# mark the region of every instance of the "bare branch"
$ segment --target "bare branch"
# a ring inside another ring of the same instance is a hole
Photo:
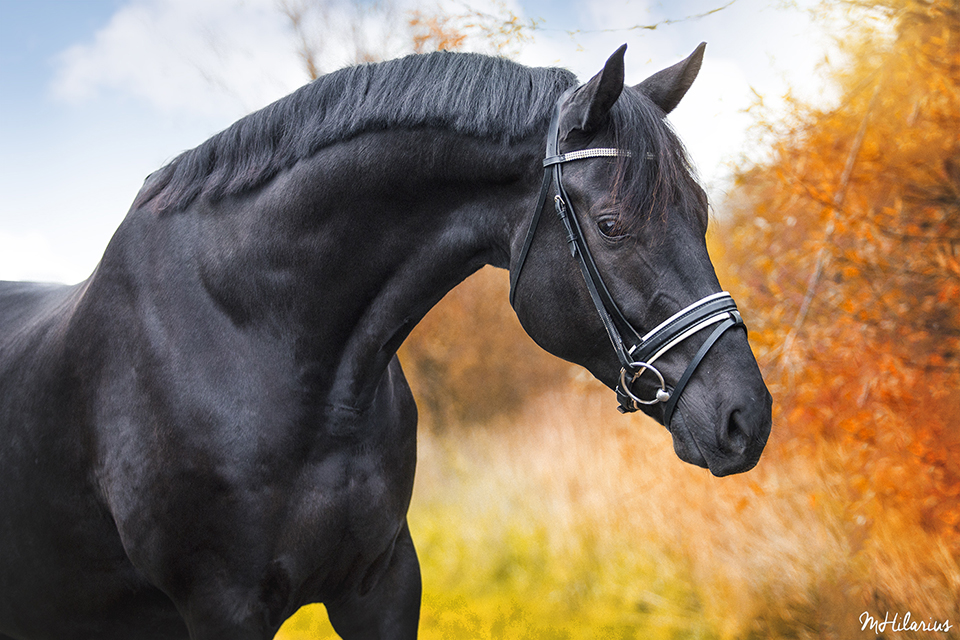
[[[808,281],[805,294],[796,318],[782,345],[781,355],[788,356],[795,340],[806,319],[824,271],[828,258],[828,250],[835,231],[837,217],[842,208],[853,170],[862,145],[871,112],[882,84],[879,80],[875,86],[859,128],[851,146],[837,190],[832,201],[829,206],[832,212],[831,218],[828,224],[823,244],[818,252],[814,269]],[[781,356],[781,365],[784,363]]]
[[[580,34],[624,32],[645,30],[652,31],[661,27],[695,20],[707,17],[728,8],[739,0],[731,0],[725,4],[708,11],[679,18],[668,18],[655,23],[647,24],[639,24],[627,27],[583,30],[579,29],[575,30],[551,29],[544,28],[534,25],[534,29],[545,31],[561,31],[567,33],[572,37]]]
[[[289,19],[296,42],[296,50],[304,65],[306,72],[311,81],[317,79],[321,74],[317,62],[320,52],[312,40],[307,37],[307,32],[304,24],[306,15],[309,10],[305,0],[277,0],[277,5],[280,11]],[[317,8],[323,3],[314,2],[312,7]]]

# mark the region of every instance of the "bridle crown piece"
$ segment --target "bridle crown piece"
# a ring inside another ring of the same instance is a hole
[[[548,132],[545,157],[543,161],[544,175],[537,204],[516,264],[511,273],[510,302],[513,306],[518,281],[552,186],[554,190],[554,208],[565,229],[571,254],[576,258],[592,300],[621,365],[616,391],[621,413],[637,411],[642,405],[663,404],[663,423],[669,427],[681,394],[698,366],[710,349],[728,329],[745,326],[736,305],[729,293],[719,292],[708,295],[684,308],[642,336],[625,317],[604,283],[590,250],[563,184],[562,167],[565,163],[594,158],[632,156],[631,151],[612,148],[587,148],[559,154],[559,129],[560,109],[571,92],[567,91],[556,103]],[[673,387],[669,388],[662,373],[652,365],[671,349],[706,328],[716,326]],[[659,386],[653,399],[643,399],[634,392],[633,384],[648,370],[655,377]]]

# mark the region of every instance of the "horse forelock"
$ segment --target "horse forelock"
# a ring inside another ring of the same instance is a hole
[[[688,212],[706,210],[705,194],[699,186],[694,168],[690,162],[684,146],[660,109],[636,89],[626,86],[610,113],[615,147],[631,152],[619,157],[614,188],[616,200],[619,206],[622,227],[626,232],[636,233],[652,221],[666,222],[669,212],[675,208]]]
[[[516,141],[542,129],[558,96],[577,81],[571,72],[554,68],[528,68],[504,59],[473,54],[439,52],[343,69],[322,77],[266,107],[243,118],[194,149],[186,151],[150,177],[133,203],[135,208],[151,203],[160,213],[183,210],[202,194],[214,200],[262,186],[283,170],[329,146],[367,132],[397,128],[438,128],[477,138]]]

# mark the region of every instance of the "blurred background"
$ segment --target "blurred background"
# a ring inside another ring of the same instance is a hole
[[[672,118],[712,199],[709,246],[722,283],[737,299],[775,403],[773,433],[758,467],[745,475],[719,479],[677,460],[667,431],[643,417],[618,415],[612,395],[581,370],[542,353],[523,333],[507,301],[507,273],[485,268],[448,295],[421,323],[400,351],[421,411],[420,460],[410,519],[425,578],[421,638],[877,638],[862,616],[952,626],[947,632],[886,626],[884,638],[960,638],[960,3],[956,0],[762,0],[442,2],[337,0],[0,0],[0,279],[79,281],[89,275],[147,173],[236,120],[317,76],[346,65],[436,49],[469,50],[508,56],[526,64],[566,66],[586,81],[620,43],[628,42],[627,79],[632,84],[688,55],[701,40],[709,43],[700,77]],[[278,634],[284,640],[333,637],[321,605],[303,608]]]

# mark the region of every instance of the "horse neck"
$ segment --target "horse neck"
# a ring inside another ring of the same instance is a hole
[[[511,246],[537,197],[539,139],[511,145],[466,139],[461,136],[432,132],[384,132],[364,136],[325,150],[281,175],[254,197],[228,199],[208,211],[196,211],[198,236],[206,246],[199,254],[201,279],[210,297],[240,325],[275,325],[280,333],[297,337],[300,360],[314,360],[316,371],[336,371],[329,383],[329,404],[349,406],[365,405],[407,333],[443,295],[484,264],[508,267]]]

